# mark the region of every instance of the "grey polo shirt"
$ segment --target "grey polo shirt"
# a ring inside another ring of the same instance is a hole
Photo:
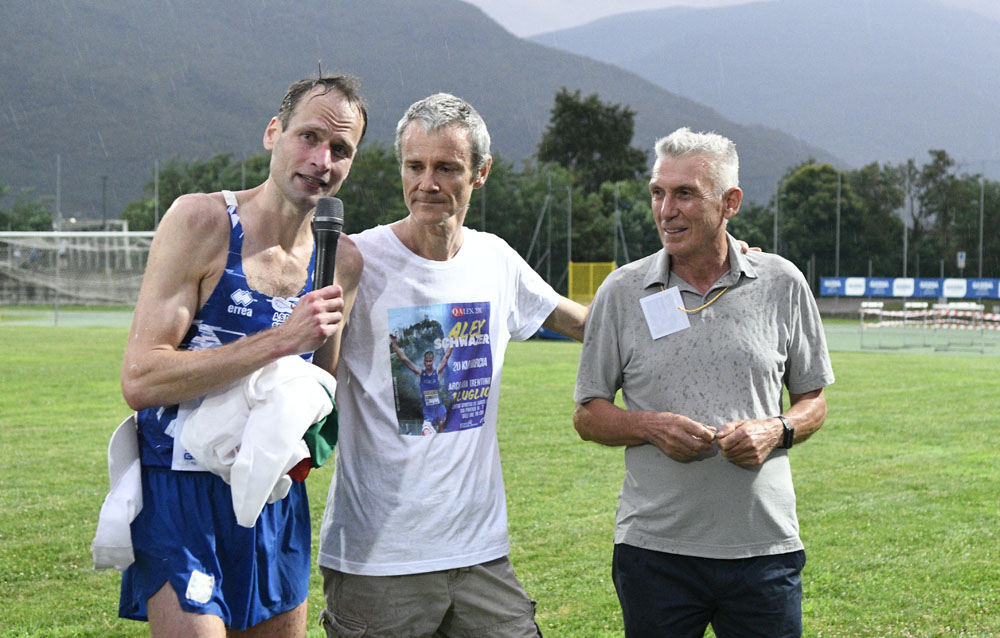
[[[730,268],[705,295],[669,271],[669,257],[664,250],[614,271],[599,288],[589,311],[574,398],[580,404],[596,398],[612,401],[620,388],[627,409],[674,412],[717,428],[732,420],[770,417],[782,413],[782,387],[798,395],[822,388],[834,382],[818,308],[803,276],[792,263],[774,254],[743,253],[729,236]],[[615,541],[657,551],[726,560],[801,550],[788,452],[777,448],[760,467],[745,468],[726,461],[716,447],[691,462],[677,462],[649,444],[625,448],[626,472],[617,515]],[[639,299],[678,285],[686,309],[698,308],[729,287],[716,301],[690,316],[690,328],[652,340]]]

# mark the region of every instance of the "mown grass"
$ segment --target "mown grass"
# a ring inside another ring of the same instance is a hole
[[[807,636],[1000,636],[1000,446],[1000,396],[996,358],[949,355],[834,352],[837,383],[828,389],[829,416],[826,425],[810,442],[792,450],[802,536],[807,546],[804,613]],[[88,548],[107,486],[105,449],[110,430],[129,412],[118,392],[119,369],[126,328],[0,327],[0,636],[147,636],[146,625],[117,619],[118,572],[93,572]],[[609,574],[615,505],[623,473],[622,451],[579,441],[571,425],[572,391],[580,345],[566,342],[529,342],[509,347],[501,396],[501,449],[507,486],[513,563],[520,579],[539,604],[539,621],[547,636],[622,637],[620,614]],[[323,468],[309,477],[315,531],[318,527],[332,468]],[[311,617],[323,605],[318,575],[314,572],[310,597]],[[323,636],[311,624],[310,637]]]

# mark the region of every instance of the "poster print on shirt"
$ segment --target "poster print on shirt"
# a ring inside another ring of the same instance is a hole
[[[443,304],[388,309],[388,341],[399,435],[429,435],[454,432],[481,427],[484,422],[492,377],[492,355],[489,326],[490,302]]]

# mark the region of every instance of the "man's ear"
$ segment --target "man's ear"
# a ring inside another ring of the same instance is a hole
[[[492,156],[488,157],[483,167],[477,170],[473,183],[473,188],[476,189],[481,188],[486,182],[487,178],[492,166]]]
[[[273,117],[267,126],[264,133],[263,142],[264,148],[269,151],[273,149],[278,138],[281,134],[282,130],[282,124],[278,117]]]
[[[727,221],[738,213],[742,200],[743,194],[741,189],[737,187],[733,187],[724,194],[723,199],[725,208],[724,211],[724,216]]]

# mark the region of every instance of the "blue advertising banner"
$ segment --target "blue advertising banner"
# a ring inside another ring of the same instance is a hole
[[[943,280],[939,279],[916,279],[916,290],[914,296],[922,298],[940,298],[942,295],[942,284]]]
[[[1000,280],[994,279],[969,279],[969,296],[975,298],[1000,298]]]
[[[899,298],[934,298],[967,299],[1000,298],[1000,279],[930,278],[838,277],[822,277],[820,284],[820,296],[829,296]]]
[[[865,296],[876,297],[885,297],[892,296],[892,278],[867,278],[866,292]]]

